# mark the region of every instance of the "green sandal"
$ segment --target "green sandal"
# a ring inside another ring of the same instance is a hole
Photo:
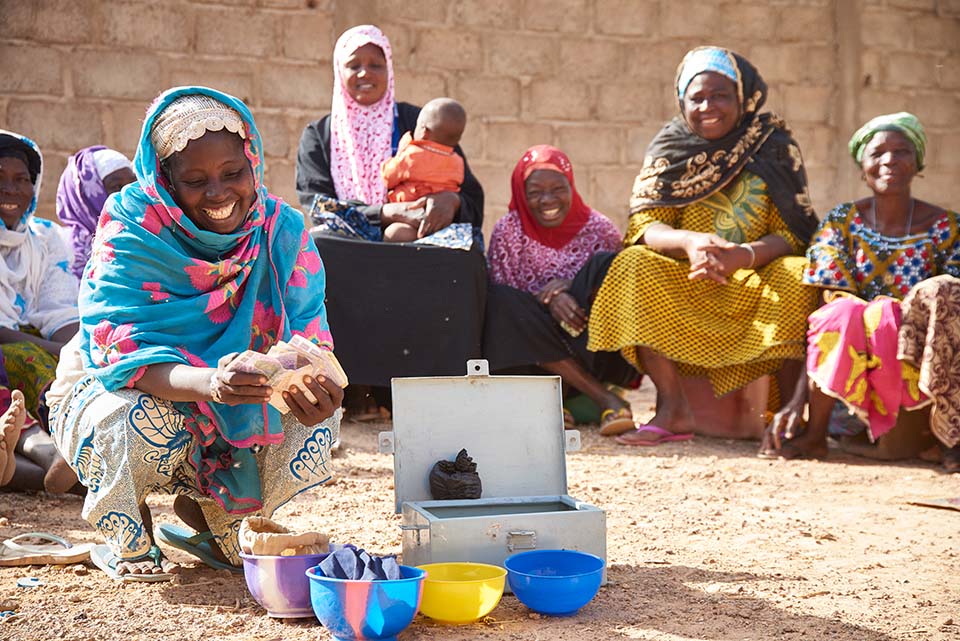
[[[159,540],[185,552],[201,560],[207,565],[216,569],[225,569],[235,573],[242,573],[242,568],[225,563],[214,557],[210,542],[214,537],[213,533],[208,531],[192,535],[190,530],[173,524],[161,524],[156,527],[155,537]]]

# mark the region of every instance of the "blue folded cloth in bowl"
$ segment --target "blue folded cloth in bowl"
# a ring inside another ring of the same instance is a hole
[[[349,544],[344,545],[330,544],[331,553],[319,564],[320,570],[325,577],[349,580],[400,580],[400,568],[395,556],[391,555],[382,557],[369,554],[364,550]]]

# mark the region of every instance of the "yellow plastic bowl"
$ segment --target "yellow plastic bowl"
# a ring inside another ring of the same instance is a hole
[[[430,618],[443,623],[454,624],[465,624],[474,622],[491,612],[498,604],[502,596],[505,584],[506,570],[498,566],[466,562],[431,563],[417,567],[428,572],[424,581],[420,612]]]

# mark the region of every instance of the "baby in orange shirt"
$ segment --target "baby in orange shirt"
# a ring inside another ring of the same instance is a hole
[[[399,142],[397,154],[382,164],[382,175],[387,185],[389,202],[414,202],[428,195],[444,191],[458,192],[464,178],[464,160],[453,149],[458,145],[466,124],[466,113],[461,103],[449,98],[439,98],[430,101],[421,109],[413,135],[408,131]],[[390,242],[408,242],[418,239],[418,226],[404,222],[392,222],[384,230],[384,240]]]

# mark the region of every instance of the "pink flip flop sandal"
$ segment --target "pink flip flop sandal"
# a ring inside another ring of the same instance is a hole
[[[677,434],[652,424],[647,424],[639,426],[634,432],[616,437],[618,443],[631,446],[654,446],[669,442],[688,441],[694,437],[694,433],[683,433]],[[655,435],[659,438],[652,439],[636,440],[626,440],[631,436],[643,434],[646,433]]]

